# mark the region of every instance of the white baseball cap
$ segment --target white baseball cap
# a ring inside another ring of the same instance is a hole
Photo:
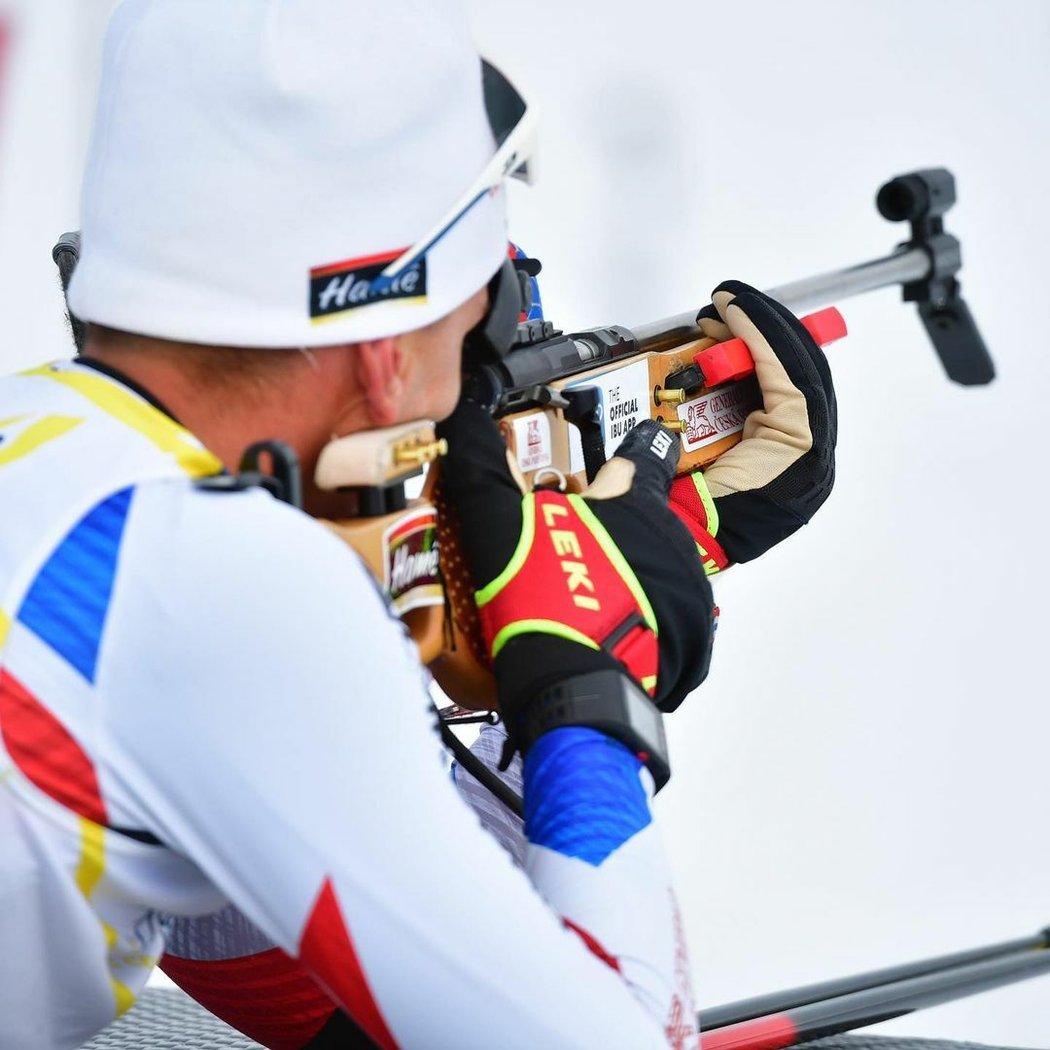
[[[102,85],[82,197],[82,255],[69,291],[70,308],[81,319],[126,331],[187,342],[252,347],[320,346],[361,341],[420,328],[447,314],[489,281],[507,255],[504,177],[528,177],[535,136],[535,113],[499,70],[479,59],[458,0],[200,0],[125,0],[112,19],[106,41]]]

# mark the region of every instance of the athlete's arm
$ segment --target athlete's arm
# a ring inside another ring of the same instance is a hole
[[[297,961],[279,948],[231,904],[211,915],[187,917],[169,915],[166,951],[159,964],[161,969],[193,998],[232,1025],[266,1045],[294,1048],[345,1045],[351,1036],[353,1023]],[[524,867],[526,844],[522,820],[458,764],[453,764],[453,778],[460,795],[473,809],[484,829],[513,857],[516,864]],[[515,754],[505,772],[498,769],[507,737],[503,724],[485,725],[470,751],[519,796],[522,792],[522,760]]]
[[[259,494],[186,494],[184,486],[157,484],[136,491],[127,526],[98,671],[108,703],[105,765],[126,809],[171,848],[188,855],[249,919],[314,977],[381,1046],[531,1046],[662,1046],[692,1037],[692,1007],[670,883],[649,805],[649,775],[625,748],[586,729],[545,751],[534,747],[525,766],[525,790],[538,840],[529,844],[527,877],[479,827],[445,772],[415,653],[356,558],[317,524]],[[572,824],[582,798],[565,792],[573,748],[599,749],[612,769],[598,796],[629,818],[591,838],[583,854],[558,831]]]

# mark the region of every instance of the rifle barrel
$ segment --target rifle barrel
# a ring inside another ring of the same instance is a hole
[[[866,292],[922,280],[931,272],[931,258],[927,251],[918,247],[904,247],[887,256],[842,269],[802,279],[768,289],[766,293],[797,313],[815,307],[829,305]],[[645,323],[632,329],[640,347],[646,351],[662,351],[702,337],[696,322],[697,310],[691,310],[659,321]]]

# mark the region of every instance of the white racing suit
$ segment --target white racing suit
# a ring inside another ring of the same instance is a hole
[[[482,830],[445,770],[414,649],[357,557],[322,526],[259,490],[216,493],[194,483],[222,466],[195,438],[128,386],[83,364],[64,362],[0,381],[0,1049],[75,1048],[131,1006],[164,950],[176,915],[186,943],[207,941],[225,923],[241,924],[242,956],[188,951],[168,969],[207,1005],[271,1047],[305,1047],[332,1018],[344,1016],[381,1047],[695,1047],[697,1039],[681,925],[650,804],[651,778],[628,750],[590,730],[559,729],[536,743],[524,768],[527,844],[523,871]]]

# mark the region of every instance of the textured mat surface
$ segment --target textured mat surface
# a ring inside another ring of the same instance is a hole
[[[196,1002],[177,989],[151,988],[146,990],[129,1012],[84,1046],[81,1050],[214,1050],[258,1050],[260,1045],[237,1032],[199,1006]]]
[[[807,1050],[884,1050],[1010,1050],[1010,1048],[991,1047],[986,1044],[900,1037],[882,1037],[870,1035],[842,1035],[814,1041],[804,1044]]]
[[[259,1045],[218,1020],[181,992],[175,989],[153,988],[145,991],[131,1011],[82,1048],[82,1050],[258,1050]],[[939,1050],[1009,1050],[970,1043],[890,1037],[843,1035],[804,1044],[811,1050]]]

